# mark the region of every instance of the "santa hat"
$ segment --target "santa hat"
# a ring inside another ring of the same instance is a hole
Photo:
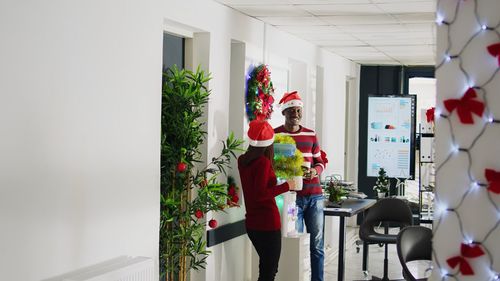
[[[249,123],[248,137],[250,138],[249,143],[250,145],[256,147],[265,147],[269,146],[273,143],[274,139],[274,131],[271,125],[267,121],[263,120],[254,120]]]
[[[299,107],[303,107],[303,103],[297,91],[292,91],[294,92],[286,93],[285,93],[279,103],[282,111],[290,107],[294,107],[298,106]]]

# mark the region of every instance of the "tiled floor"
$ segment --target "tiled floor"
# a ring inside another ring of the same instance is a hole
[[[358,227],[347,227],[346,238],[345,281],[362,280],[371,280],[371,275],[382,277],[383,271],[384,247],[380,247],[377,245],[369,245],[369,277],[365,277],[362,271],[362,245],[360,245],[359,254],[356,249],[356,240],[358,240]],[[337,259],[338,253],[338,249],[326,248],[325,251],[325,281],[333,281],[337,280],[337,269],[338,263]],[[388,274],[390,280],[397,279],[403,279],[401,271],[401,266],[397,254],[396,245],[389,245],[389,258],[388,256],[389,266]],[[412,267],[412,269],[417,271],[420,277],[424,272],[430,266],[425,262],[420,262]]]

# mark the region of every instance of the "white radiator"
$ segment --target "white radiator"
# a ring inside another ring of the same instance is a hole
[[[41,281],[153,281],[154,277],[154,263],[151,258],[141,257],[132,257],[122,256],[117,258],[87,267],[52,278],[43,280]]]

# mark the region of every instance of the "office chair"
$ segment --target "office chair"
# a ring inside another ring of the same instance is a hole
[[[370,208],[369,208],[365,217],[359,228],[359,236],[363,243],[363,269],[366,270],[366,263],[368,256],[368,245],[373,244],[378,244],[385,245],[384,254],[384,276],[380,278],[372,276],[372,280],[388,280],[388,244],[396,244],[397,240],[397,234],[389,234],[388,230],[389,226],[398,226],[401,228],[408,226],[412,224],[412,213],[410,208],[405,201],[395,198],[385,198],[380,200]],[[384,225],[384,233],[377,232],[376,229],[380,225]]]
[[[410,226],[403,229],[398,233],[397,240],[397,250],[399,259],[401,263],[403,276],[407,280],[412,281],[423,280],[427,280],[426,278],[420,279],[416,279],[407,267],[407,263],[411,261],[422,260],[432,260],[432,230],[426,227],[420,226]]]

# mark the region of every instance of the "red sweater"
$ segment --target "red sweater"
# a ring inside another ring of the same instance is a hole
[[[279,230],[281,227],[280,215],[275,200],[276,196],[289,190],[288,182],[277,186],[277,180],[271,164],[270,160],[263,156],[260,156],[246,165],[238,157],[238,166],[243,192],[246,210],[246,227],[251,230],[270,231]]]
[[[297,191],[297,196],[305,196],[309,195],[322,194],[322,188],[320,183],[319,176],[321,174],[325,167],[323,159],[321,157],[321,152],[319,144],[316,135],[314,131],[301,126],[299,130],[295,132],[291,132],[287,131],[283,125],[274,129],[275,133],[281,133],[290,136],[294,139],[296,143],[296,147],[302,152],[305,162],[309,162],[312,168],[316,169],[318,176],[309,181],[304,179],[303,184],[303,188],[301,191]]]

